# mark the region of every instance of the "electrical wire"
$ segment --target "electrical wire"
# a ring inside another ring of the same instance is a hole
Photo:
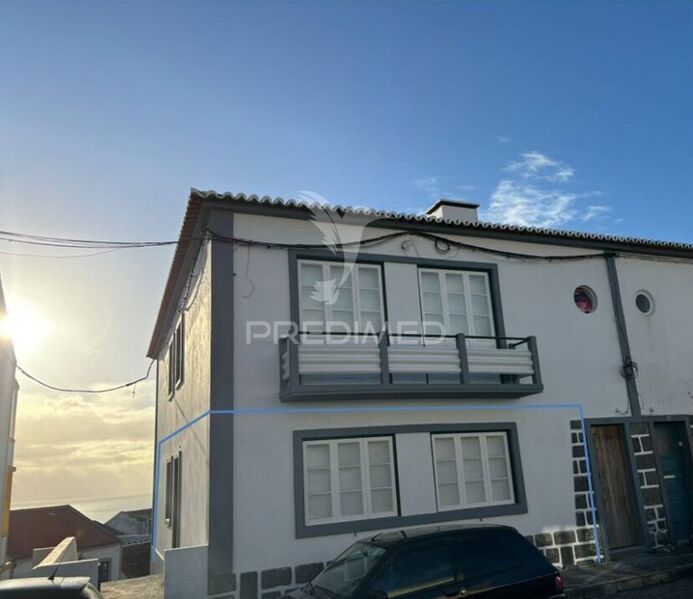
[[[112,387],[101,389],[75,389],[58,387],[45,382],[29,373],[19,365],[15,367],[26,377],[36,383],[44,387],[55,391],[67,393],[94,394],[100,394],[112,392],[130,387],[148,379],[155,361],[153,358],[148,367],[145,375],[135,380]]]

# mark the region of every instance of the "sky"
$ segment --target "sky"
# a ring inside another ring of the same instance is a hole
[[[177,238],[190,187],[291,197],[319,194],[329,202],[418,213],[442,196],[477,202],[485,220],[693,242],[693,1],[488,1],[480,2],[58,2],[6,1],[0,4],[0,230],[66,237],[119,240],[169,240]],[[56,386],[97,388],[138,378],[148,367],[145,355],[172,254],[171,247],[129,250],[102,255],[75,257],[76,251],[25,247],[0,241],[0,274],[11,311],[23,325],[16,337],[17,361],[32,374]],[[102,396],[48,391],[20,377],[14,505],[150,494],[153,447],[153,384],[148,382],[121,393]]]

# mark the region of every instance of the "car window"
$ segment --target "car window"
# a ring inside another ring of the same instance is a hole
[[[373,590],[386,593],[388,598],[394,598],[455,581],[455,577],[448,546],[444,544],[436,544],[403,550],[394,555],[384,568],[372,585]]]
[[[509,570],[520,566],[523,561],[522,556],[503,534],[494,532],[459,535],[453,542],[453,557],[458,572],[463,579],[467,580]]]
[[[313,585],[320,590],[324,591],[332,598],[350,597],[363,578],[376,567],[380,559],[386,552],[384,548],[369,543],[357,542],[341,554],[322,571],[313,581]]]

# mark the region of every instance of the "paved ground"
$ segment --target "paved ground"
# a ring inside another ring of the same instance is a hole
[[[664,598],[669,599],[690,599],[693,595],[693,577],[687,577],[672,583],[659,585],[634,591],[628,591],[620,593],[614,596],[614,599],[660,599]]]
[[[163,581],[161,575],[156,575],[133,579],[129,579],[101,584],[101,592],[105,599],[163,599],[164,595],[163,588]]]

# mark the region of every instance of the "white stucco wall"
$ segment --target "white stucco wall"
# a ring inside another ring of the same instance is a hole
[[[195,284],[189,294],[188,309],[185,313],[185,352],[184,382],[171,399],[168,398],[168,357],[165,351],[158,363],[157,440],[180,428],[210,408],[210,335],[211,331],[210,300],[210,262],[206,243],[196,263],[194,276]],[[172,545],[172,529],[165,524],[165,483],[166,461],[180,450],[182,454],[182,485],[180,546],[207,544],[208,522],[209,421],[205,419],[192,426],[164,444],[161,452],[157,520],[151,524],[157,531],[157,550],[161,556]]]

